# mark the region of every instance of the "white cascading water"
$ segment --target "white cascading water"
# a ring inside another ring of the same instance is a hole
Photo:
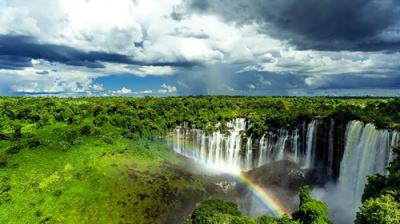
[[[193,158],[204,163],[232,169],[252,169],[252,139],[248,138],[246,150],[246,156],[243,158],[241,154],[242,132],[246,130],[246,123],[245,119],[235,119],[234,121],[226,123],[229,130],[229,134],[222,134],[219,130],[207,136],[202,130],[177,127],[174,132],[174,150],[178,153],[190,158]],[[188,140],[192,144],[187,144]]]
[[[174,131],[174,150],[181,154],[203,162],[207,164],[211,164],[233,169],[248,170],[255,168],[274,161],[285,160],[290,160],[300,165],[305,169],[311,169],[315,163],[315,159],[317,124],[315,120],[308,123],[305,135],[304,143],[299,142],[300,136],[299,129],[288,131],[283,129],[279,129],[274,133],[270,131],[266,133],[258,140],[244,134],[249,126],[244,119],[236,119],[226,124],[229,131],[225,134],[218,131],[208,135],[202,131],[197,129],[191,129],[187,127],[177,127]],[[357,121],[352,121],[347,125],[347,129],[345,135],[345,152],[341,164],[338,184],[345,188],[349,188],[352,192],[356,192],[352,201],[359,201],[359,199],[366,181],[366,176],[374,172],[385,173],[385,166],[392,158],[390,151],[390,146],[396,144],[400,139],[400,135],[396,132],[390,132],[386,130],[378,130],[371,124],[367,124]],[[332,175],[333,156],[334,150],[333,136],[334,122],[332,119],[329,126],[327,154],[327,175]],[[305,146],[305,152],[301,152],[300,143]],[[255,144],[259,148],[253,148]]]
[[[248,139],[247,137],[246,149],[246,153],[245,162],[244,166],[246,170],[249,170],[253,168],[253,156],[252,143],[252,139],[250,136]]]
[[[292,147],[292,151],[293,155],[292,160],[293,161],[297,163],[301,162],[300,161],[300,156],[298,144],[299,138],[299,130],[296,128],[294,131],[294,132],[291,137]]]
[[[307,133],[306,151],[304,165],[303,164],[303,169],[308,169],[312,168],[313,162],[313,157],[315,145],[315,139],[316,127],[316,123],[314,119],[313,121],[308,124]]]
[[[226,124],[229,130],[226,134],[218,131],[208,135],[199,129],[191,129],[185,126],[176,128],[173,133],[174,147],[175,151],[187,157],[193,158],[198,161],[225,169],[234,170],[249,170],[274,161],[285,160],[290,160],[297,163],[305,169],[310,169],[317,164],[315,160],[316,150],[317,122],[314,120],[308,123],[306,130],[302,128],[291,131],[280,129],[274,132],[270,131],[266,133],[258,140],[251,137],[246,137],[245,133],[249,126],[244,119],[236,119]],[[338,212],[343,219],[337,223],[351,223],[361,202],[361,198],[368,175],[375,173],[385,174],[385,167],[393,158],[390,148],[400,141],[400,135],[397,131],[379,130],[372,124],[365,124],[359,121],[353,121],[348,123],[345,134],[344,147],[344,154],[340,166],[338,181],[333,189],[327,190],[326,199],[333,212]],[[327,150],[325,153],[327,170],[326,175],[332,176],[333,170],[334,148],[334,123],[332,119],[329,126]],[[300,136],[306,137],[300,140]]]
[[[350,211],[353,217],[361,203],[361,199],[365,185],[367,182],[367,176],[376,173],[385,174],[385,167],[391,159],[391,146],[395,145],[399,139],[399,132],[390,132],[387,130],[377,130],[373,124],[365,124],[359,121],[352,121],[347,126],[345,137],[345,150],[343,158],[341,162],[340,173],[336,188],[336,191],[333,196],[337,202],[338,198],[344,198],[344,200],[339,202],[338,207],[343,208]]]
[[[334,128],[334,124],[335,124],[333,119],[331,119],[330,122],[328,138],[328,154],[327,159],[328,157],[327,166],[327,173],[329,177],[332,177],[333,173],[333,167],[334,145],[334,133],[333,135]]]
[[[208,135],[201,130],[177,127],[174,132],[174,150],[179,153],[188,157],[193,158],[204,163],[232,169],[249,170],[273,161],[277,161],[287,159],[299,163],[301,154],[298,142],[299,140],[299,131],[296,129],[289,134],[289,131],[282,129],[277,130],[276,134],[269,132],[262,136],[259,142],[257,151],[253,147],[253,140],[251,136],[246,138],[243,134],[251,125],[246,124],[246,119],[236,119],[226,124],[229,131],[226,135],[218,131]]]
[[[268,161],[268,157],[264,155],[270,154],[270,153],[272,149],[271,139],[270,135],[268,135],[264,134],[261,138],[259,144],[259,154],[257,162],[257,166],[262,166],[262,165],[267,163]]]

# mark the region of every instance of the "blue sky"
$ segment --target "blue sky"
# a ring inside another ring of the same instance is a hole
[[[112,1],[105,0],[0,0],[0,95],[125,96],[227,95],[355,95],[400,96],[400,0],[309,0],[305,1],[289,0],[119,0]]]

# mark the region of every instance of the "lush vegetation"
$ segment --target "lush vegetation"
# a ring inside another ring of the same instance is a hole
[[[291,218],[285,216],[280,218],[275,218],[267,216],[262,216],[256,219],[251,219],[240,214],[235,204],[225,202],[217,200],[211,200],[203,202],[193,211],[191,218],[187,223],[200,224],[214,224],[221,223],[234,224],[238,223],[243,224],[312,224],[328,224],[332,222],[327,218],[328,208],[327,204],[311,197],[309,188],[306,186],[299,190],[300,203],[299,208],[291,214]],[[355,222],[357,224],[398,224],[400,221],[400,145],[393,149],[394,155],[394,159],[387,167],[389,174],[387,175],[376,174],[369,177],[368,182],[365,188],[362,200],[363,202],[357,215]]]
[[[113,135],[118,132],[104,132],[109,135],[90,135],[75,138],[73,142],[68,142],[65,136],[70,134],[67,126],[59,125],[45,128],[37,132],[33,132],[40,143],[33,144],[31,139],[23,140],[17,145],[3,141],[2,146],[6,147],[7,162],[0,171],[0,223],[165,223],[168,213],[182,207],[180,199],[187,197],[201,197],[204,191],[201,183],[176,171],[172,165],[179,162],[169,150],[164,142],[160,141],[141,139],[132,140]]]
[[[69,99],[47,98],[0,98],[0,139],[8,136],[21,137],[22,132],[26,132],[33,128],[41,128],[52,123],[61,123],[70,126],[80,126],[83,132],[87,129],[100,128],[109,125],[120,128],[125,136],[130,137],[134,135],[155,136],[162,135],[175,126],[184,122],[202,129],[213,129],[215,123],[228,121],[238,117],[244,117],[252,120],[254,133],[261,133],[269,127],[292,127],[298,122],[318,116],[323,117],[333,118],[340,122],[345,122],[355,119],[373,123],[382,128],[396,128],[400,122],[400,99],[346,98],[323,98],[319,97],[311,98],[302,97],[296,98],[266,97],[211,97],[139,98],[85,98]]]
[[[188,197],[201,199],[205,195],[205,190],[201,183],[192,177],[181,172],[176,167],[180,162],[170,150],[165,140],[155,137],[144,137],[144,132],[130,131],[135,122],[130,119],[129,113],[119,116],[109,115],[105,112],[101,112],[101,100],[96,103],[80,99],[62,99],[0,98],[0,223],[164,223],[174,211],[179,211],[183,206],[183,199]],[[116,106],[118,101],[109,100]],[[119,126],[122,122],[127,126]],[[114,123],[119,119],[120,123]]]
[[[291,218],[286,216],[275,218],[266,215],[253,219],[241,215],[239,210],[234,203],[226,202],[219,200],[208,200],[201,203],[193,212],[191,218],[186,222],[189,224],[218,224],[222,223],[231,224],[300,224],[329,224],[332,222],[327,218],[328,208],[326,203],[317,200],[311,197],[309,187],[305,186],[300,189],[300,204],[298,210],[294,211]]]
[[[400,99],[301,98],[258,97],[211,97],[140,98],[46,98],[0,97],[0,223],[130,223],[164,223],[169,213],[182,207],[181,198],[202,199],[206,191],[201,183],[189,175],[182,174],[174,168],[174,164],[179,164],[179,160],[169,150],[163,137],[173,128],[185,122],[207,131],[213,131],[217,122],[221,122],[223,130],[225,122],[234,118],[243,117],[251,120],[253,126],[250,131],[254,135],[260,135],[270,127],[282,127],[291,128],[300,121],[308,120],[314,117],[333,118],[342,123],[355,119],[373,123],[382,128],[398,128],[400,123]],[[275,219],[265,216],[255,220],[237,215],[237,208],[230,204],[227,209],[205,219],[230,221],[232,223],[327,223],[325,216],[327,210],[326,205],[307,196],[309,191],[302,189],[302,203],[291,219],[287,217]],[[394,162],[389,169],[392,175],[388,177],[376,176],[372,177],[366,191],[365,202],[358,219],[363,220],[363,215],[380,208],[397,212],[383,215],[378,214],[374,217],[398,215],[399,187],[399,164]],[[194,221],[212,207],[214,202],[199,210],[200,216],[193,216]],[[372,220],[358,222],[367,223]]]
[[[400,222],[400,146],[394,148],[395,158],[389,165],[387,168],[389,175],[385,176],[378,174],[369,177],[368,183],[365,188],[362,200],[364,201],[360,211],[357,215],[356,224],[376,223],[394,224]]]

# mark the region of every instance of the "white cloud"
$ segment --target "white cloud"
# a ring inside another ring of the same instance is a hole
[[[382,52],[351,52],[347,51],[337,52],[326,52],[309,50],[303,51],[291,49],[290,50],[280,51],[279,55],[273,56],[269,54],[264,55],[263,61],[247,66],[239,72],[252,71],[259,71],[281,73],[285,73],[305,75],[331,75],[370,72],[377,73],[384,73],[397,71],[400,66],[400,60],[398,60],[400,53],[387,54]]]
[[[250,84],[249,83],[248,88],[254,90],[252,89],[256,89],[256,86],[254,84]]]
[[[38,93],[74,93],[76,94],[101,92],[105,90],[102,85],[93,82],[94,74],[78,71],[46,71],[46,74],[41,74],[43,70],[32,68],[12,71],[6,70],[0,70],[0,82],[7,83],[11,92]]]
[[[15,0],[10,1],[0,0],[4,4],[0,4],[0,34],[12,34],[31,35],[43,43],[61,44],[89,51],[103,51],[129,55],[138,60],[155,61],[169,61],[180,60],[197,61],[210,63],[219,62],[228,62],[250,60],[255,55],[283,48],[281,42],[257,32],[257,24],[252,24],[239,27],[225,22],[216,16],[208,15],[190,15],[179,21],[173,20],[170,16],[173,11],[183,0],[139,0],[135,1],[129,0],[120,0],[116,1],[102,0],[91,1],[83,0],[56,0],[52,1],[36,0],[29,1]],[[134,47],[134,42],[143,42],[143,49]],[[200,35],[207,38],[198,38]]]
[[[123,95],[130,94],[133,92],[132,90],[125,87],[124,87],[119,90],[112,92],[119,95]]]
[[[137,94],[142,95],[151,94],[154,92],[151,90],[145,90],[137,92]]]
[[[139,76],[159,75],[159,76],[184,74],[197,71],[173,66],[173,62],[196,62],[204,66],[206,72],[210,72],[209,87],[216,89],[221,88],[227,91],[233,91],[233,88],[222,86],[219,82],[229,76],[224,69],[217,70],[207,69],[215,65],[231,65],[236,68],[228,73],[251,71],[255,71],[307,76],[303,83],[311,87],[324,85],[326,81],[322,76],[341,74],[364,74],[382,76],[392,72],[398,72],[400,65],[400,53],[370,52],[351,52],[347,51],[335,52],[304,50],[295,49],[286,42],[259,32],[260,27],[257,23],[234,24],[214,15],[206,14],[184,14],[179,21],[170,17],[171,13],[178,9],[183,0],[119,0],[115,1],[103,0],[0,0],[0,35],[24,35],[31,36],[43,44],[56,44],[68,46],[84,51],[100,51],[125,55],[134,61],[143,62],[136,65],[117,63],[103,63],[105,68],[85,68],[54,63],[36,59],[32,60],[33,67],[23,70],[0,70],[0,88],[8,88],[16,92],[105,92],[104,87],[92,82],[95,78],[112,75],[129,74]],[[177,92],[177,87],[164,84],[160,89],[125,92],[120,94],[171,94]],[[253,89],[271,86],[274,80],[261,77],[246,87]],[[386,36],[396,41],[399,36],[398,30],[388,30],[391,34]],[[170,66],[151,66],[157,61],[157,64],[172,62]],[[186,82],[177,83],[184,89],[191,89]],[[195,76],[201,80],[202,73]],[[140,43],[137,48],[134,43]]]
[[[174,86],[170,86],[165,84],[164,83],[158,91],[158,93],[165,94],[175,93],[177,92],[177,88]]]
[[[131,95],[129,96],[136,95],[150,95],[154,93],[152,92],[154,91],[150,90],[134,91],[131,89],[124,87],[119,90],[114,91],[110,91],[111,95],[114,96],[122,96]]]
[[[160,75],[158,76],[165,75],[173,75],[176,71],[177,70],[170,66],[141,66],[131,65],[112,63],[105,63],[105,67],[104,72],[110,74],[130,74],[140,76],[144,76],[153,75],[155,76]]]

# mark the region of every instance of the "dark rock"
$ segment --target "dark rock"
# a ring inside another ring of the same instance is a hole
[[[297,196],[299,188],[304,185],[309,185],[313,184],[313,173],[304,171],[296,164],[292,162],[288,161],[278,161],[260,167],[247,172],[242,173],[249,179],[250,179],[262,187],[264,186],[274,195],[281,200],[288,210],[292,210],[297,208],[297,204],[292,200]]]

